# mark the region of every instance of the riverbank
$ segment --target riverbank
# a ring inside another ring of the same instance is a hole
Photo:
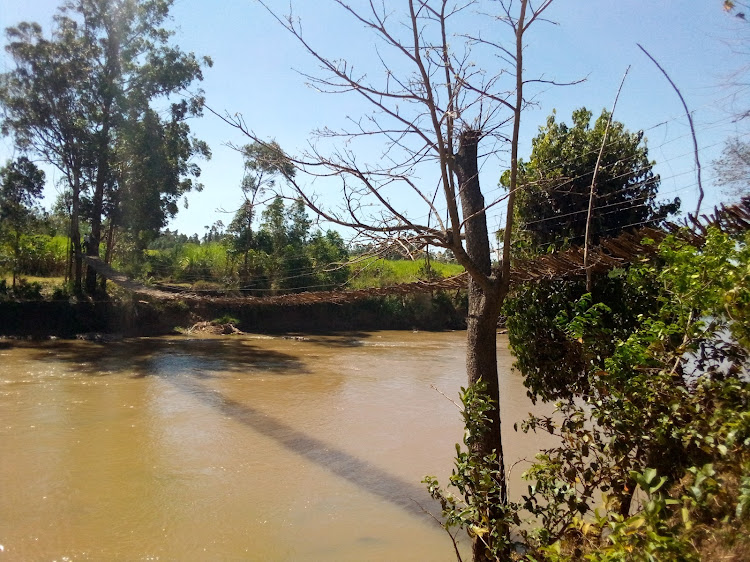
[[[179,300],[153,302],[133,299],[65,300],[0,301],[0,336],[42,338],[51,337],[72,338],[79,334],[95,333],[120,334],[130,337],[163,335],[174,333],[180,328],[187,328],[198,322],[230,317],[237,320],[237,328],[246,332],[277,333],[295,331],[398,330],[411,329],[428,330],[465,329],[466,308],[465,299],[444,293],[425,294],[371,298],[344,304],[320,303],[301,305],[218,305],[208,302],[189,305]]]

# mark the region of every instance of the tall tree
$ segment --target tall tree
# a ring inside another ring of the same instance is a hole
[[[22,156],[16,160],[8,162],[4,167],[0,168],[0,234],[4,234],[9,238],[13,252],[12,284],[15,288],[20,260],[21,237],[24,231],[28,230],[30,220],[33,216],[33,208],[36,202],[41,196],[45,181],[45,173],[38,169],[34,163]]]
[[[593,240],[615,236],[626,229],[657,224],[679,209],[680,199],[660,204],[656,202],[659,179],[655,174],[641,133],[629,133],[620,122],[612,121],[604,143],[605,130],[611,115],[605,110],[591,126],[592,113],[584,108],[573,112],[573,124],[558,123],[553,114],[532,142],[532,153],[528,163],[520,162],[519,183],[522,187],[516,209],[518,235],[515,242],[518,250],[532,254],[584,243],[594,170],[601,152],[600,166],[595,179],[595,196],[591,218]],[[639,324],[641,315],[648,314],[654,306],[654,298],[645,292],[632,291],[622,278],[604,276],[598,279],[588,278],[586,283],[571,279],[544,281],[519,287],[505,303],[509,340],[530,396],[548,401],[569,399],[577,393],[584,393],[588,383],[586,367],[590,357],[605,357],[611,350],[615,340]],[[559,318],[573,315],[578,300],[607,309],[610,313],[603,322],[609,330],[595,341],[582,342],[571,339],[559,323]],[[634,486],[624,481],[613,487],[613,496],[619,500],[623,513],[627,515]],[[508,184],[505,175],[500,183]]]
[[[567,244],[583,245],[591,186],[594,170],[610,115],[606,110],[591,125],[592,111],[582,108],[573,112],[571,127],[557,120],[552,114],[532,142],[532,153],[528,162],[520,162],[518,183],[520,187],[516,209],[518,221],[516,227],[523,233],[520,238],[534,251],[545,251],[551,245],[558,249]],[[658,223],[679,209],[680,199],[657,205],[656,200],[660,179],[653,171],[654,162],[650,161],[642,132],[630,133],[621,122],[612,121],[607,137],[596,180],[596,195],[592,215],[592,240],[615,236],[624,229]],[[500,179],[503,186],[510,187],[509,171]]]
[[[174,200],[192,187],[192,182],[182,175],[199,175],[201,169],[188,163],[193,154],[210,157],[207,145],[190,138],[185,118],[200,114],[203,101],[199,96],[189,103],[183,100],[171,104],[170,119],[163,123],[151,104],[155,101],[181,92],[194,81],[202,79],[201,63],[193,53],[185,53],[168,43],[172,33],[163,27],[173,0],[69,0],[62,11],[82,20],[85,40],[94,54],[91,96],[92,112],[98,126],[96,137],[97,167],[92,197],[91,231],[86,252],[98,257],[105,192],[123,187],[128,191],[127,196],[113,197],[118,202],[137,201],[137,207],[119,215],[136,223],[136,241],[142,232],[157,232],[177,210]],[[90,292],[95,289],[96,273],[89,268],[85,286]],[[211,65],[210,59],[204,58],[202,63]],[[141,220],[145,216],[151,220]]]
[[[59,14],[55,17],[55,26],[49,39],[45,38],[39,25],[25,22],[6,30],[8,41],[6,49],[15,65],[15,69],[0,76],[0,103],[3,109],[2,134],[14,134],[17,147],[23,151],[36,153],[61,172],[71,190],[71,205],[70,236],[72,248],[70,268],[76,292],[80,292],[82,267],[79,219],[80,195],[92,170],[93,143],[88,112],[81,91],[81,85],[87,83],[89,70],[86,63],[90,56],[87,44],[82,41],[77,23]]]
[[[235,252],[243,254],[243,268],[240,276],[243,283],[247,282],[249,278],[249,251],[254,248],[253,229],[252,224],[255,218],[258,199],[265,191],[272,188],[279,177],[293,177],[295,173],[294,165],[286,158],[277,142],[273,141],[266,143],[254,142],[244,146],[240,150],[243,157],[244,172],[241,184],[241,188],[244,198],[242,205],[237,211],[229,227],[229,231],[234,235],[233,244]]]
[[[536,81],[523,77],[524,36],[551,5],[551,0],[531,4],[529,0],[455,3],[445,0],[406,0],[396,5],[376,2],[354,7],[344,0],[332,0],[332,4],[374,36],[377,47],[373,61],[380,69],[369,72],[350,60],[325,56],[304,36],[298,19],[268,10],[320,65],[321,74],[306,77],[320,91],[358,95],[373,109],[355,122],[351,130],[322,130],[323,136],[343,141],[330,155],[315,143],[308,153],[290,158],[305,175],[340,180],[343,203],[339,209],[324,207],[312,191],[295,178],[287,178],[308,206],[325,219],[356,230],[364,238],[391,239],[407,244],[438,246],[450,250],[470,275],[467,341],[467,373],[470,386],[483,380],[492,408],[487,412],[488,428],[471,445],[495,472],[501,500],[481,516],[502,527],[507,495],[500,426],[499,393],[496,352],[496,327],[501,305],[510,288],[510,238],[516,192],[518,143],[521,115],[528,102],[523,89]],[[484,199],[479,178],[479,157],[498,146],[509,146],[511,166],[505,245],[500,266],[492,267],[485,209],[500,202]],[[383,158],[364,164],[350,143],[379,136],[383,142]],[[489,546],[477,537],[474,544],[475,560],[487,560],[491,550],[507,548],[508,529],[500,530],[500,543]],[[485,37],[466,28],[470,8],[482,13],[474,23],[487,22],[490,13],[498,24]],[[394,203],[396,193],[409,192],[426,206],[415,213]],[[509,67],[495,70],[478,68],[475,63],[482,51],[491,61],[505,60]],[[259,141],[241,118],[227,113],[225,119]],[[511,33],[507,42],[498,37],[503,26]]]
[[[171,33],[163,27],[173,0],[68,0],[59,8],[51,38],[45,39],[38,24],[23,23],[6,31],[11,41],[7,47],[17,67],[4,75],[0,96],[6,109],[5,129],[14,133],[23,146],[34,149],[58,167],[59,153],[64,152],[64,171],[70,175],[74,221],[72,234],[76,255],[80,255],[78,228],[76,224],[82,191],[89,188],[91,204],[91,226],[86,251],[87,255],[98,255],[105,198],[108,192],[115,203],[124,200],[116,196],[126,169],[131,179],[141,170],[138,180],[148,189],[173,198],[175,192],[189,188],[190,184],[170,182],[164,188],[163,178],[176,170],[178,175],[198,172],[184,163],[194,154],[207,155],[205,144],[193,142],[184,130],[175,136],[174,127],[186,127],[184,120],[189,116],[201,114],[202,98],[172,104],[171,121],[162,124],[150,104],[182,91],[195,80],[202,79],[201,62],[191,53],[184,53],[168,43]],[[157,164],[141,165],[151,154],[134,152],[132,144],[141,138],[131,130],[140,128],[144,121],[151,144],[158,143],[157,154],[167,153],[170,158],[157,158],[162,170]],[[73,128],[71,141],[56,150],[48,137],[61,137],[62,124]],[[86,287],[91,292],[95,289],[96,273],[91,269],[87,272]],[[77,287],[80,283],[80,266],[76,266]],[[160,204],[159,209],[172,211],[177,209]],[[59,62],[59,69],[47,68]],[[174,143],[183,143],[181,148],[175,149]],[[210,59],[204,58],[202,62],[210,65]],[[187,137],[189,149],[183,146]]]
[[[116,146],[118,171],[115,184],[106,192],[109,202],[110,224],[124,229],[130,237],[137,252],[142,252],[158,233],[177,212],[179,199],[193,188],[202,189],[202,185],[194,183],[191,177],[200,177],[200,168],[190,160],[197,155],[210,158],[210,150],[206,144],[191,137],[186,119],[197,110],[184,101],[171,104],[169,119],[164,119],[153,109],[147,106],[142,112],[131,110],[126,121],[122,125]]]
[[[309,255],[308,241],[311,223],[307,216],[304,204],[301,200],[295,200],[288,208],[284,203],[284,199],[278,196],[263,210],[261,228],[258,234],[257,248],[264,258],[264,270],[269,282],[269,288],[274,291],[286,289],[305,289],[313,281],[312,261]]]

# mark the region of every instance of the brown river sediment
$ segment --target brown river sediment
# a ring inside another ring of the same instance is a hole
[[[78,341],[0,342],[0,560],[455,560],[449,537],[422,509],[438,513],[420,481],[428,473],[446,482],[462,429],[458,408],[430,386],[434,386],[454,400],[464,382],[464,333],[368,332],[287,339],[267,336],[177,337],[143,338],[105,344]],[[519,375],[512,371],[506,338],[499,336],[499,356],[505,448],[509,464],[522,457],[532,457],[543,443],[539,437],[513,433],[512,426],[532,409]],[[517,481],[523,468],[516,467],[513,478]]]

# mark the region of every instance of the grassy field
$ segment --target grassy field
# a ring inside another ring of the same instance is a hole
[[[350,266],[351,272],[350,280],[347,286],[352,289],[387,286],[399,283],[407,283],[428,278],[424,260],[387,260],[371,257],[358,260],[353,260]],[[430,263],[432,275],[441,278],[450,277],[464,272],[463,267],[457,264],[449,264],[432,261]]]
[[[42,297],[49,298],[52,296],[56,289],[61,289],[64,285],[64,277],[41,277],[21,275],[16,278],[17,285],[24,283],[28,286],[35,284],[39,284],[41,288],[40,292]],[[5,280],[7,289],[10,290],[13,280],[12,275],[8,274],[4,275],[0,273],[0,281]]]
[[[350,263],[351,276],[345,288],[356,289],[374,287],[382,287],[400,283],[408,283],[420,280],[427,280],[430,276],[434,279],[450,277],[462,273],[464,268],[457,264],[449,264],[431,261],[430,266],[432,273],[428,275],[424,260],[388,260],[371,257],[355,259]],[[41,295],[45,298],[50,298],[56,289],[61,289],[64,284],[64,277],[48,277],[20,276],[28,286],[37,283],[41,286]],[[220,291],[223,287],[220,283],[202,280],[195,283],[172,283],[176,285],[182,285],[186,289],[195,288],[194,285],[199,284],[201,288],[209,288]],[[5,279],[7,288],[10,289],[12,282],[12,276],[0,274],[0,280]],[[107,290],[110,294],[119,292],[115,286],[109,282]]]

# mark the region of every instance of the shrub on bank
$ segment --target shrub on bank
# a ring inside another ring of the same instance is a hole
[[[462,391],[467,432],[463,448],[459,447],[451,483],[459,494],[448,493],[434,478],[426,478],[430,493],[442,503],[446,528],[457,525],[466,528],[486,550],[487,559],[509,559],[512,548],[517,560],[567,562],[582,560],[606,562],[728,560],[744,560],[750,552],[750,269],[750,233],[732,238],[710,228],[700,249],[677,237],[669,237],[660,245],[658,258],[612,274],[618,293],[583,294],[580,287],[540,286],[517,292],[516,299],[530,299],[507,308],[518,366],[533,397],[557,403],[554,416],[531,416],[522,426],[523,431],[549,433],[559,438],[559,445],[540,452],[524,474],[530,484],[516,503],[501,498],[492,458],[474,455],[471,441],[486,430],[484,412],[490,406],[481,392]],[[566,340],[570,345],[559,355],[544,354],[537,363],[529,349],[543,350]]]

